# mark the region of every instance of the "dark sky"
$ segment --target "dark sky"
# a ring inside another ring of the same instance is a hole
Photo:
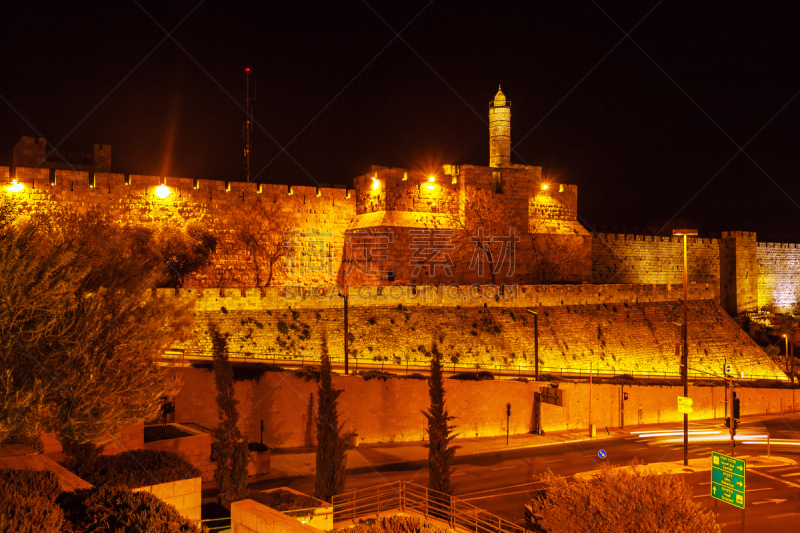
[[[333,2],[119,1],[109,2],[3,2],[0,11],[4,31],[0,32],[0,164],[10,165],[12,148],[20,136],[41,134],[61,150],[89,150],[95,141],[113,145],[113,171],[214,179],[243,180],[241,129],[244,93],[243,67],[250,67],[257,82],[253,166],[260,182],[295,184],[348,184],[372,164],[420,168],[445,163],[488,164],[487,105],[501,82],[512,107],[513,162],[541,165],[546,175],[579,186],[579,211],[587,227],[620,231],[658,227],[670,221],[698,226],[702,235],[713,236],[723,230],[756,230],[760,240],[800,242],[800,96],[800,5],[796,2],[599,1],[449,2],[444,0],[388,2],[338,1]]]

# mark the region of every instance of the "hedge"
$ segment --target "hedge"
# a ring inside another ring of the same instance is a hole
[[[76,531],[90,531],[94,533],[112,533],[125,532],[148,533],[177,533],[198,531],[190,521],[181,516],[173,506],[167,504],[148,492],[134,492],[126,488],[106,486],[85,491],[70,501],[67,516],[71,519]]]
[[[54,472],[26,470],[5,470],[0,470],[0,532],[31,533],[57,533],[62,530],[64,523],[64,515],[62,509],[54,502],[61,491],[58,478]]]
[[[97,458],[92,471],[85,475],[85,480],[96,486],[118,486],[126,488],[136,488],[192,478],[201,477],[202,473],[198,469],[176,454],[171,452],[147,450],[133,450],[110,456],[102,456]]]

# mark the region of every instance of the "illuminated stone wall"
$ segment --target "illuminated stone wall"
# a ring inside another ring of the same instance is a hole
[[[491,293],[477,298],[464,286],[461,293],[444,294],[440,291],[414,295],[401,295],[351,292],[350,321],[352,364],[424,365],[434,341],[448,362],[467,371],[486,366],[511,372],[533,368],[534,323],[526,308],[539,311],[540,366],[555,369],[593,369],[621,372],[679,372],[674,350],[678,335],[673,324],[681,315],[683,309],[674,297],[681,293],[680,287],[616,286],[520,286],[517,292],[497,301]],[[310,362],[318,361],[322,339],[326,339],[332,358],[343,359],[343,310],[340,298],[298,300],[263,296],[257,293],[219,295],[219,291],[203,291],[203,296],[185,290],[176,296],[159,291],[159,297],[179,297],[194,300],[198,318],[191,341],[177,347],[192,355],[210,355],[211,342],[207,332],[209,322],[218,324],[221,331],[228,334],[231,354],[269,360],[274,357]],[[746,375],[782,376],[778,369],[717,304],[711,287],[693,286],[693,300],[690,307],[690,352],[697,358],[693,368],[714,373],[727,361]],[[293,298],[294,292],[285,290],[285,298]]]
[[[427,440],[426,421],[422,413],[429,405],[427,381],[414,379],[364,380],[360,377],[336,375],[333,379],[333,386],[344,391],[339,399],[339,412],[345,431],[355,431],[365,443]],[[260,440],[260,421],[264,422],[264,443],[272,447],[290,447],[313,446],[315,442],[318,383],[301,379],[287,373],[265,373],[258,381],[248,380],[235,383],[235,394],[242,417],[239,426],[251,442]],[[549,383],[500,380],[475,382],[445,379],[446,405],[459,438],[506,435],[506,403],[512,404],[508,430],[511,435],[529,433],[532,429],[533,394]],[[634,425],[683,421],[683,415],[677,411],[676,397],[684,394],[681,387],[598,385],[591,386],[592,423],[600,429]],[[218,408],[213,394],[214,380],[212,372],[193,368],[178,368],[174,370],[184,385],[174,401],[176,420],[212,427],[218,424]],[[564,390],[564,406],[542,405],[543,430],[589,429],[589,384],[562,382],[558,387]],[[736,390],[740,395],[743,415],[774,413],[785,413],[799,408],[800,391],[743,387]],[[688,394],[694,401],[692,421],[724,416],[724,387],[691,387]],[[629,393],[629,401],[622,401],[622,392]]]
[[[683,242],[681,237],[664,236],[666,237],[619,234],[607,234],[599,233],[594,236],[592,244],[592,271],[594,283],[609,283],[680,284],[683,280]],[[719,239],[691,238],[688,245],[689,271],[689,283],[706,283],[719,286],[720,265]]]
[[[768,307],[777,312],[796,312],[800,298],[800,244],[774,243],[758,243],[756,251],[758,274],[758,308]]]
[[[246,183],[166,177],[165,182],[172,192],[165,198],[160,198],[154,193],[163,180],[156,176],[131,175],[20,168],[15,174],[23,189],[14,193],[24,214],[47,210],[56,205],[85,211],[94,207],[104,211],[120,224],[172,224],[181,228],[194,221],[201,222],[221,240],[211,267],[187,280],[188,287],[205,287],[256,286],[255,277],[249,255],[234,240],[235,229],[239,221],[248,219],[259,205],[278,203],[294,216],[297,228],[307,232],[310,238],[321,238],[325,243],[324,257],[327,264],[304,275],[302,281],[310,284],[335,282],[341,265],[345,229],[355,214],[355,200],[351,191],[343,189]],[[287,272],[277,272],[275,283],[298,282]],[[7,183],[9,179],[8,167],[0,167],[0,180]]]

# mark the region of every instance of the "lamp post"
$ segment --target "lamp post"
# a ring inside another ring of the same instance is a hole
[[[342,298],[344,303],[344,372],[346,376],[349,372],[348,364],[349,360],[349,344],[348,303],[348,297],[346,293],[347,289],[345,289],[345,295],[339,292],[338,296]]]
[[[683,236],[683,278],[684,300],[684,318],[682,332],[683,347],[682,362],[682,378],[684,390],[684,397],[688,397],[688,246],[687,242],[688,236],[696,236],[698,233],[696,229],[674,229],[673,236]],[[684,465],[688,467],[688,413],[684,413]]]
[[[785,343],[785,360],[786,372],[789,373],[789,342],[788,335],[786,334],[781,335],[784,337]]]
[[[534,348],[535,370],[535,380],[538,381],[539,379],[538,342],[538,313],[529,309],[526,311],[534,316]]]

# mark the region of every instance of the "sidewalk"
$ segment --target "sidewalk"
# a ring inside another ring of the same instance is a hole
[[[573,442],[624,437],[629,432],[615,428],[609,428],[609,433],[603,428],[602,432],[598,431],[596,439],[589,438],[587,430],[576,430],[549,432],[545,435],[526,434],[509,436],[509,445],[506,445],[506,436],[455,439],[452,444],[460,447],[457,453],[460,457]],[[416,442],[363,444],[354,449],[347,449],[347,470],[428,460],[427,442]],[[313,475],[315,471],[315,452],[313,448],[273,450],[271,458],[271,474],[265,479],[287,477]]]
[[[460,447],[456,454],[460,457],[501,452],[515,449],[530,448],[557,444],[625,437],[635,433],[672,429],[683,424],[673,422],[667,423],[632,426],[626,429],[614,428],[598,428],[596,439],[590,438],[587,429],[548,432],[544,435],[527,434],[511,435],[507,446],[505,436],[455,439],[452,443]],[[428,459],[428,450],[425,446],[426,442],[411,442],[363,444],[358,447],[347,451],[347,470],[423,461]],[[271,473],[261,479],[270,479],[313,475],[315,471],[315,448],[293,448],[291,449],[273,449],[271,459]],[[743,417],[743,425],[757,423],[763,420],[776,418],[775,414]],[[724,419],[690,421],[690,426],[695,425],[723,425]]]

